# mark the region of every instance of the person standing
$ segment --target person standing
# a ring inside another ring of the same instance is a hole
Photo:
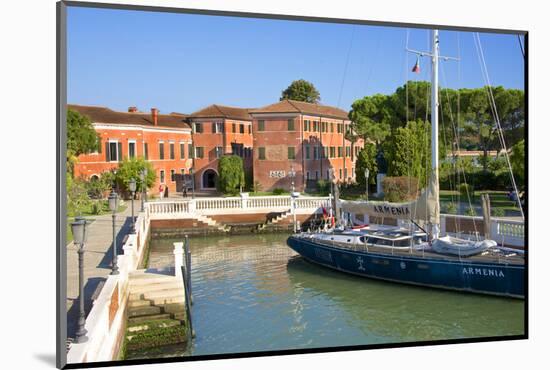
[[[164,194],[164,189],[163,184],[160,184],[159,187],[159,194],[160,200],[163,200]]]

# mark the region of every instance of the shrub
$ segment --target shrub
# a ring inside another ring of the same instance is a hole
[[[415,199],[418,195],[418,179],[416,178],[403,176],[401,177],[385,177],[382,184],[385,200],[392,202],[401,202]]]
[[[324,194],[329,192],[330,184],[329,182],[323,179],[322,179],[317,182],[317,187],[319,192]]]
[[[474,193],[474,191],[473,186],[470,185],[466,183],[461,183],[458,188],[459,191],[461,195],[462,196],[466,197],[467,196],[473,197]]]
[[[151,188],[155,182],[156,174],[154,169],[151,163],[140,157],[141,158],[126,158],[120,163],[115,176],[116,181],[124,192],[128,192],[129,181],[133,178],[136,182],[136,192],[142,191],[142,185],[140,175],[144,168],[147,168],[147,176],[145,180],[147,188]]]
[[[285,193],[285,190],[281,188],[276,188],[273,190],[273,194],[276,195],[281,195]]]
[[[465,213],[466,216],[477,216],[477,214],[474,208],[472,207],[471,207],[467,209]]]
[[[454,203],[449,203],[446,205],[445,212],[445,213],[450,214],[457,214],[457,205]]]
[[[245,186],[245,176],[244,172],[243,161],[241,157],[234,155],[220,157],[218,165],[218,171],[219,175],[218,186],[218,190],[225,194],[233,195],[238,194],[241,188]]]

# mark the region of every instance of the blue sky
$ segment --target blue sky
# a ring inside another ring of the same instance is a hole
[[[367,95],[392,92],[408,78],[429,80],[429,60],[421,61],[421,75],[410,73],[416,57],[404,52],[408,30],[403,28],[228,17],[69,7],[68,16],[68,103],[106,106],[116,110],[125,110],[132,105],[144,111],[156,106],[163,114],[174,111],[190,113],[212,103],[244,107],[260,107],[278,101],[282,91],[294,80],[302,78],[312,82],[320,92],[322,103],[349,110],[352,101]],[[460,47],[460,63],[451,61],[441,63],[440,85],[454,88],[483,86],[483,79],[471,32],[440,31],[441,55],[458,56]],[[481,34],[480,36],[492,85],[524,89],[524,63],[516,34]],[[410,29],[408,47],[421,50],[429,50],[428,30]]]

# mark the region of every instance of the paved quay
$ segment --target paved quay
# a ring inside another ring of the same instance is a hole
[[[102,283],[111,272],[112,252],[112,213],[99,216],[86,217],[93,222],[87,226],[87,241],[85,245],[84,262],[84,273],[85,279],[84,288],[86,316],[90,312],[92,305],[92,295],[98,295]],[[68,338],[74,338],[77,328],[79,311],[78,290],[78,247],[71,242],[67,246],[67,334]],[[128,205],[126,210],[117,214],[115,223],[118,254],[122,254],[122,243],[125,236],[130,232],[131,224],[131,201],[125,201]],[[134,204],[136,217],[142,204],[137,199]]]

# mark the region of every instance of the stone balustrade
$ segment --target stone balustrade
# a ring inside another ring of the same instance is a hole
[[[129,274],[137,269],[143,258],[150,230],[150,209],[138,214],[135,225],[137,234],[129,234],[122,248],[123,254],[118,256],[119,275],[109,275],[102,289],[86,319],[87,341],[83,343],[72,343],[67,356],[67,364],[75,364],[102,361],[112,361],[117,359],[118,352],[123,339],[125,322],[126,318],[125,313],[128,299],[129,281]],[[159,210],[165,210],[168,208],[160,207]]]

